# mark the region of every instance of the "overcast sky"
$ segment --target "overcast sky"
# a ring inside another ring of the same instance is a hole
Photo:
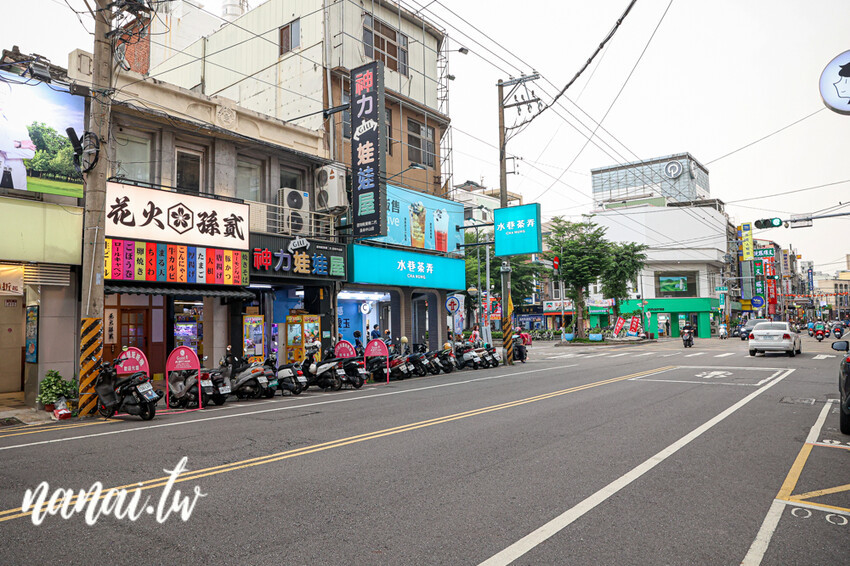
[[[566,109],[549,110],[508,143],[508,153],[522,157],[517,175],[508,175],[509,188],[543,204],[544,215],[574,215],[591,210],[590,168],[688,151],[709,169],[711,196],[730,203],[727,210],[736,222],[821,210],[850,202],[850,182],[787,195],[776,194],[850,179],[850,118],[825,109],[818,92],[819,76],[831,58],[850,48],[850,2],[844,0],[799,1],[795,0],[674,0],[662,22],[669,0],[639,0],[611,42],[581,78],[567,92]],[[576,73],[618,18],[629,0],[561,1],[528,0],[521,3],[498,0],[406,0],[415,10],[427,4],[423,13],[447,30],[453,47],[468,46],[470,55],[452,54],[451,116],[454,126],[455,182],[467,179],[498,187],[496,81],[536,70],[558,88],[542,79],[530,86],[545,102]],[[7,4],[0,26],[4,49],[18,44],[23,52],[37,52],[66,67],[68,52],[77,46],[91,50],[92,39],[63,0],[32,0]],[[845,268],[850,217],[815,221],[814,228],[756,231],[756,237],[771,238],[786,247],[790,243],[825,272]],[[604,116],[623,87],[592,143],[576,158],[590,135],[570,114],[592,127]],[[804,121],[730,156],[725,155],[817,111]],[[218,13],[221,0],[206,0],[205,8]],[[448,8],[489,36],[490,40],[448,12]],[[638,65],[634,67],[660,20],[661,24]],[[83,8],[83,0],[68,0],[72,6]],[[91,30],[91,19],[81,16]]]

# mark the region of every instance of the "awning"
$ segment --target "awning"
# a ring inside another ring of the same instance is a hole
[[[105,286],[104,290],[106,294],[134,294],[196,296],[233,298],[244,299],[253,299],[257,297],[254,294],[240,287],[230,288],[207,286],[160,287],[153,287],[129,285],[119,285],[111,284]]]

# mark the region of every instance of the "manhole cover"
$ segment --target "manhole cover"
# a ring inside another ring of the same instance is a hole
[[[797,404],[814,405],[816,400],[813,398],[799,398],[783,397],[780,402],[790,404]]]
[[[6,418],[0,418],[0,427],[4,427],[18,425],[23,424],[23,422],[13,417]]]

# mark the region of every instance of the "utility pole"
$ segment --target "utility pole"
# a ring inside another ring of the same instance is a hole
[[[97,397],[94,390],[94,383],[96,375],[94,358],[98,363],[102,358],[103,340],[102,328],[103,324],[104,284],[103,278],[106,183],[108,172],[108,161],[104,155],[85,176],[82,282],[82,308],[80,340],[80,392],[79,415],[86,416],[96,413]],[[95,135],[100,144],[100,151],[105,154],[107,150],[110,115],[110,94],[112,75],[112,39],[110,35],[112,15],[109,0],[96,0],[97,9],[95,15],[93,61],[89,132]]]
[[[508,207],[507,178],[506,133],[504,112],[506,108],[528,105],[539,101],[532,93],[530,97],[513,103],[507,103],[504,91],[505,86],[513,86],[507,96],[511,97],[520,85],[526,82],[536,80],[539,76],[538,72],[533,74],[506,81],[499,80],[497,84],[498,94],[498,106],[500,185],[500,208]],[[512,326],[512,311],[509,307],[511,290],[511,270],[510,263],[506,259],[501,266],[502,286],[502,315],[503,351],[504,359],[507,364],[513,364]]]

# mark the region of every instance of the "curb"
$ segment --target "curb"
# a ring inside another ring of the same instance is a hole
[[[581,343],[565,342],[559,342],[554,344],[554,347],[593,347],[619,345],[628,345],[639,346],[645,344],[653,344],[659,341],[655,339],[650,339],[648,340],[623,340]]]

